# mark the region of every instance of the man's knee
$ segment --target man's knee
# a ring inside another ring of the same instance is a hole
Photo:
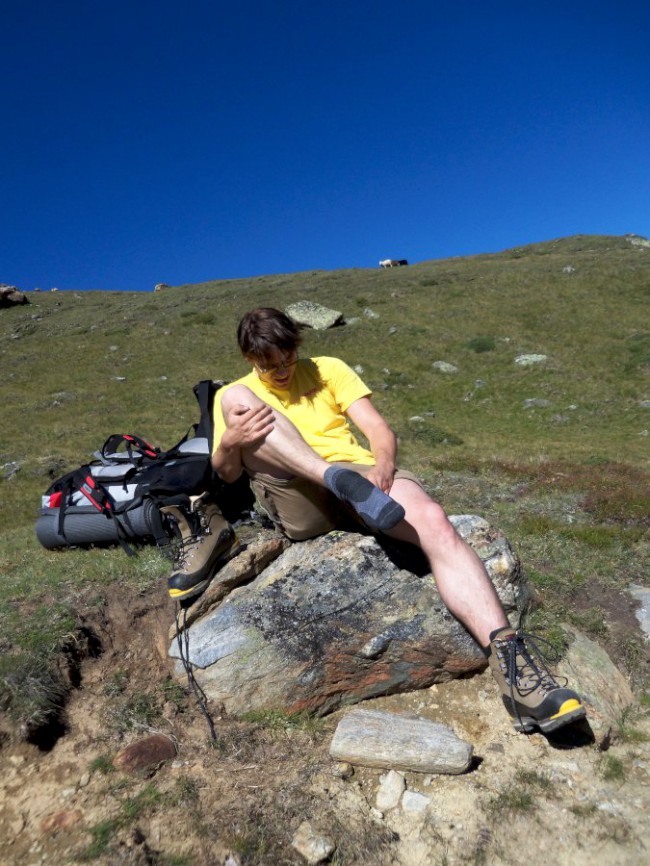
[[[234,407],[243,406],[250,408],[261,405],[263,401],[249,388],[245,385],[237,384],[225,390],[220,399],[222,412],[225,420]]]
[[[441,505],[434,500],[427,497],[426,502],[422,504],[418,511],[417,522],[421,527],[434,536],[439,544],[454,543],[459,540],[460,537]]]

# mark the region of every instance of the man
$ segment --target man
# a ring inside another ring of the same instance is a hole
[[[293,540],[304,540],[355,520],[373,531],[419,546],[427,557],[443,602],[483,648],[516,729],[528,732],[536,727],[548,732],[586,716],[578,694],[558,684],[521,634],[510,627],[498,597],[480,558],[458,535],[439,504],[431,499],[415,476],[397,468],[397,445],[394,433],[372,403],[370,390],[345,363],[334,358],[299,359],[300,333],[297,325],[280,310],[262,307],[243,316],[238,329],[238,344],[252,372],[216,393],[214,413],[215,426],[213,467],[224,481],[233,482],[246,470],[256,495],[279,529]],[[363,448],[353,436],[349,420],[367,437],[369,449]]]

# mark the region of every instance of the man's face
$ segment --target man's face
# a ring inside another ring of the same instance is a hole
[[[249,361],[253,366],[259,378],[273,387],[280,390],[288,390],[294,377],[298,358],[297,351],[289,352],[278,349],[272,349],[264,358],[260,359],[249,357]]]

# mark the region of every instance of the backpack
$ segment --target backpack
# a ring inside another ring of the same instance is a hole
[[[191,496],[210,491],[228,521],[232,521],[252,507],[253,496],[244,478],[233,484],[225,484],[212,470],[211,457],[213,436],[212,405],[216,390],[226,383],[203,380],[193,388],[200,410],[200,418],[177,444],[165,452],[135,434],[112,434],[94,455],[95,459],[55,480],[43,495],[36,522],[36,534],[40,543],[47,549],[75,546],[121,545],[129,555],[133,554],[131,543],[166,545],[170,535],[159,508],[172,503],[189,508]]]

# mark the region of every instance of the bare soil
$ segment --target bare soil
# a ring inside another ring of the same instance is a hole
[[[219,706],[208,707],[216,729],[215,741],[186,683],[177,684],[168,677],[167,634],[175,611],[163,591],[131,599],[115,594],[108,602],[101,621],[88,622],[100,648],[95,658],[85,658],[67,708],[65,731],[48,750],[22,742],[8,742],[0,752],[0,829],[2,866],[61,866],[83,862],[164,866],[230,866],[296,864],[307,862],[290,844],[299,825],[306,819],[335,845],[330,863],[416,866],[452,864],[549,864],[633,866],[650,860],[650,719],[640,709],[611,730],[592,725],[551,740],[539,734],[524,736],[513,731],[489,673],[408,694],[369,701],[368,705],[400,712],[414,712],[447,725],[474,745],[475,762],[471,771],[461,776],[427,776],[405,773],[407,788],[431,798],[425,813],[411,813],[400,806],[383,814],[375,806],[382,770],[342,767],[328,756],[329,743],[342,712],[312,725],[262,724],[227,718]],[[121,748],[155,731],[169,735],[176,745],[177,757],[139,775],[113,770],[112,759]]]

